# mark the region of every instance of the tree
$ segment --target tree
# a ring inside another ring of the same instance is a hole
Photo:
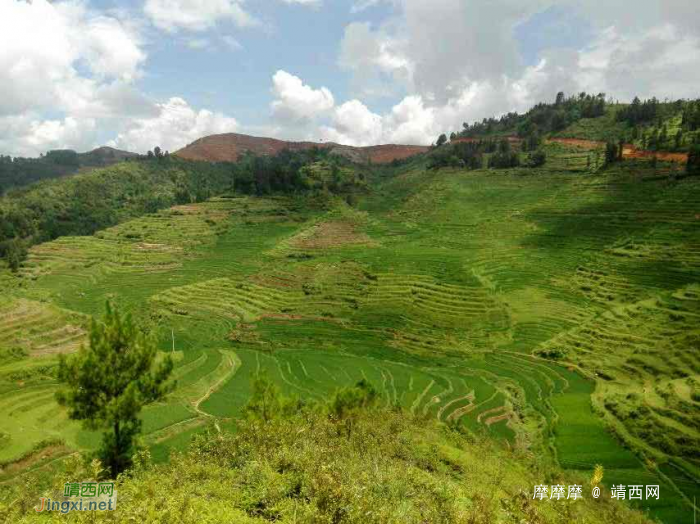
[[[11,271],[16,273],[18,271],[21,264],[25,259],[27,255],[27,250],[22,241],[18,239],[12,239],[7,243],[6,252],[7,262]]]
[[[439,147],[443,145],[447,142],[447,137],[444,133],[440,135],[437,141],[436,146]]]
[[[619,143],[618,152],[618,156],[617,160],[620,161],[624,160],[623,159],[624,147],[624,139],[620,138]]]
[[[610,141],[606,144],[605,157],[605,165],[612,164],[618,160],[618,147],[614,141]]]
[[[157,159],[161,159],[164,156],[162,151],[160,147],[158,146],[157,145],[154,149],[154,154]]]
[[[274,384],[266,374],[262,373],[258,373],[255,377],[252,386],[252,394],[244,410],[245,414],[250,418],[260,420],[266,423],[278,416],[282,409],[283,401],[279,388]]]
[[[556,98],[555,106],[559,106],[563,104],[565,100],[565,96],[564,92],[558,92]]]
[[[536,150],[538,151],[531,152],[528,156],[526,163],[527,167],[533,168],[540,167],[544,165],[546,161],[546,154],[540,150]]]
[[[687,175],[700,175],[700,145],[694,145],[689,152],[688,157],[686,168]]]
[[[114,478],[130,466],[133,453],[133,440],[142,427],[139,414],[144,406],[161,399],[173,388],[174,384],[168,381],[173,368],[173,361],[168,355],[156,365],[157,348],[154,339],[137,328],[129,315],[123,316],[108,301],[105,314],[100,323],[93,318],[90,329],[88,346],[82,346],[78,353],[67,358],[63,355],[59,356],[58,379],[65,386],[55,395],[59,404],[68,407],[69,418],[82,421],[86,428],[94,430],[104,429],[102,446],[98,454]]]

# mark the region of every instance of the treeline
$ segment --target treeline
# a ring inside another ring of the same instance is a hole
[[[482,137],[491,135],[516,134],[522,138],[531,136],[560,131],[582,118],[595,118],[605,114],[606,105],[605,94],[591,95],[583,92],[578,95],[567,98],[563,92],[559,92],[554,103],[539,103],[523,115],[512,112],[498,118],[489,118],[472,124],[464,123],[462,132],[457,136],[464,137]]]
[[[654,122],[659,116],[660,103],[655,97],[651,99],[642,102],[639,97],[635,97],[630,105],[622,108],[616,112],[616,121],[625,122],[632,126],[636,126],[642,123]]]
[[[25,186],[42,180],[61,177],[78,172],[81,168],[96,167],[105,167],[126,159],[138,156],[127,152],[105,147],[86,153],[78,153],[73,150],[52,150],[37,158],[19,157],[14,157],[7,155],[0,155],[0,196],[11,189]]]
[[[54,180],[47,180],[26,188],[14,190],[0,200],[0,257],[5,258],[14,270],[18,267],[30,246],[66,235],[88,235],[127,219],[179,204],[202,201],[230,189],[232,182],[231,165],[194,162],[171,158],[163,161],[128,162],[73,177]]]
[[[48,154],[39,158],[33,158],[15,157],[0,155],[0,194],[4,193],[11,188],[24,186],[45,179],[58,177],[73,173],[78,170],[80,166],[77,155],[64,154],[60,152],[49,152]]]
[[[486,167],[490,168],[501,169],[519,167],[538,167],[544,165],[546,158],[545,153],[538,149],[541,142],[532,136],[529,140],[520,141],[519,147],[514,146],[508,139],[504,138],[499,140],[491,139],[468,141],[458,141],[437,147],[430,155],[428,169],[438,169],[444,167],[462,168],[472,170]],[[523,162],[521,152],[530,152]]]
[[[331,154],[328,149],[315,147],[307,150],[299,151],[284,150],[273,156],[259,156],[247,151],[232,167],[236,191],[241,193],[263,195],[277,193],[303,192],[313,190],[328,191],[332,193],[353,193],[366,189],[365,176],[361,173],[357,174],[351,162],[343,157]]]

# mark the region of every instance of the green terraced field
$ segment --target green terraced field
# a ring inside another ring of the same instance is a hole
[[[171,449],[181,449],[211,421],[230,428],[246,403],[253,374],[264,369],[287,394],[318,400],[363,378],[377,386],[383,402],[503,440],[506,446],[535,454],[542,462],[589,473],[597,463],[606,467],[605,484],[660,484],[661,501],[648,504],[651,515],[671,524],[692,515],[700,474],[700,359],[700,181],[690,178],[671,182],[647,165],[632,162],[597,174],[587,163],[587,154],[553,143],[547,165],[540,170],[424,171],[418,163],[401,171],[375,173],[371,192],[355,210],[340,201],[329,204],[300,198],[218,198],[202,204],[181,206],[116,226],[90,237],[68,237],[34,247],[19,277],[1,276],[4,300],[0,306],[0,392],[0,483],[30,469],[55,467],[63,455],[93,447],[99,438],[69,421],[53,401],[55,353],[70,351],[84,340],[86,316],[98,314],[110,298],[159,332],[162,351],[175,353],[178,387],[167,401],[144,411],[144,438],[157,460],[166,460]]]

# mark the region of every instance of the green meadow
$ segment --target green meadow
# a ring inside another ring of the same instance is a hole
[[[354,208],[339,198],[298,196],[258,197],[231,195],[160,211],[84,237],[65,237],[32,247],[17,277],[4,270],[0,276],[0,483],[13,482],[28,472],[49,474],[76,451],[94,449],[100,438],[68,420],[54,400],[56,358],[85,342],[88,317],[102,313],[107,299],[130,311],[139,323],[158,334],[161,351],[175,356],[177,388],[166,402],[145,409],[143,439],[156,461],[167,461],[171,452],[186,449],[192,437],[212,423],[234,430],[256,372],[266,371],[286,395],[325,400],[338,388],[366,379],[378,389],[383,403],[494,438],[507,448],[529,453],[544,465],[589,476],[596,464],[605,466],[604,485],[659,484],[660,500],[634,504],[665,523],[684,522],[693,514],[700,476],[700,179],[677,177],[675,166],[628,161],[596,173],[595,154],[552,143],[543,168],[501,170],[425,169],[422,159],[400,167],[373,168],[369,191]]]

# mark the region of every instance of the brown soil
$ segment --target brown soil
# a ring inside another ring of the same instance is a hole
[[[471,143],[480,141],[485,139],[481,138],[460,137],[450,141],[451,144],[462,143]],[[507,140],[511,143],[518,144],[522,142],[522,139],[514,136],[506,136]],[[497,140],[504,138],[502,137],[491,137]]]
[[[4,467],[0,468],[0,474],[4,475],[11,475],[17,472],[25,471],[28,468],[35,465],[44,460],[67,454],[70,450],[65,445],[49,445],[49,446],[9,464]]]
[[[365,161],[370,160],[374,163],[387,163],[397,159],[403,159],[428,150],[428,146],[383,145],[364,147],[345,146],[333,143],[297,142],[286,141],[269,138],[256,137],[234,133],[228,133],[204,137],[173,153],[185,159],[207,161],[236,161],[246,150],[261,155],[274,155],[285,149],[295,151],[306,150],[313,147],[337,149],[337,153],[346,155],[356,161]]]
[[[633,144],[624,144],[623,149],[623,158],[643,158],[650,159],[654,157],[661,161],[675,162],[680,163],[686,163],[688,158],[688,153],[679,153],[660,151],[638,150]],[[605,147],[605,142],[570,138],[553,138],[546,141],[579,147],[586,149],[595,149]]]
[[[300,249],[325,249],[335,247],[342,245],[357,244],[368,244],[372,241],[365,234],[357,232],[354,223],[343,221],[335,221],[331,222],[323,222],[314,226],[310,229],[291,239],[289,246]]]

